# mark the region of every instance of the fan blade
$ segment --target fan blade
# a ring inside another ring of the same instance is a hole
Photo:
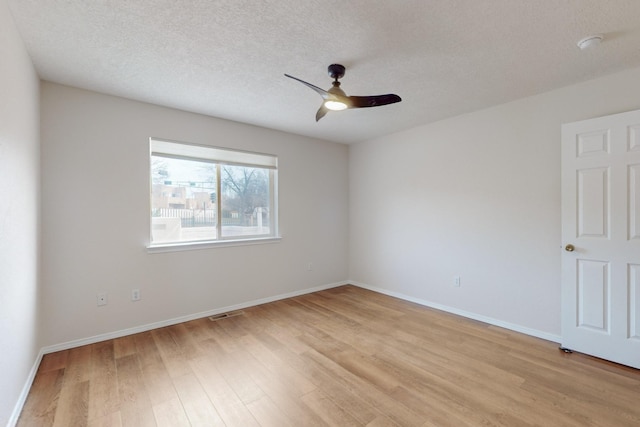
[[[323,103],[318,110],[316,114],[316,122],[317,122],[326,115],[329,111],[330,110],[325,107],[324,103]]]
[[[401,98],[397,95],[393,94],[385,94],[387,95],[363,96],[349,96],[350,104],[349,108],[357,108],[372,107],[381,106],[394,103],[400,102]]]
[[[329,93],[325,90],[302,80],[293,76],[287,74],[283,74],[287,77],[297,81],[305,85],[315,91],[319,94],[325,99],[329,98]]]

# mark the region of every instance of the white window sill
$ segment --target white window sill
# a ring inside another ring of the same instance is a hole
[[[210,241],[177,243],[157,244],[147,246],[147,253],[161,253],[181,251],[197,250],[223,247],[251,245],[277,243],[281,241],[283,237],[268,237],[264,238],[243,239],[235,240],[228,240]]]

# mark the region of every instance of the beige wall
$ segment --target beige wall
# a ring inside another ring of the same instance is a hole
[[[348,201],[347,179],[348,150],[346,146],[132,101],[50,83],[42,83],[42,199],[44,315],[47,320],[44,331],[45,345],[55,345],[235,305],[339,283],[347,279]],[[153,137],[274,154],[279,158],[279,221],[282,240],[276,243],[165,253],[146,253],[149,237],[149,137]],[[108,292],[108,306],[96,307],[97,292]],[[142,299],[138,302],[129,301],[133,287],[141,290]],[[307,262],[313,262],[313,271],[307,271]]]
[[[25,397],[24,388],[40,349],[38,308],[39,196],[39,157],[38,114],[39,82],[30,60],[15,27],[5,1],[0,0],[0,326],[0,426],[14,421],[18,414],[13,413],[17,402]]]
[[[640,68],[442,121],[352,146],[350,150],[350,278],[363,285],[552,339],[560,336],[560,230],[560,124],[640,108]],[[454,276],[461,276],[461,287],[452,287]]]

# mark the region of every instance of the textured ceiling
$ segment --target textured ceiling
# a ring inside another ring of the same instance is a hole
[[[316,0],[6,0],[41,79],[237,121],[338,142],[357,142],[640,65],[640,0]],[[286,72],[323,88],[331,87],[326,67],[335,61],[348,67],[341,87],[350,95],[399,94],[403,102],[381,107],[331,113],[316,124],[314,115],[322,100],[314,91],[282,75]],[[604,34],[605,40],[600,46],[581,52],[576,46],[577,40],[594,33]]]

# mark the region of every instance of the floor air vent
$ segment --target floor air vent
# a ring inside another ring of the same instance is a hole
[[[237,316],[244,314],[245,313],[241,310],[236,310],[238,311],[233,311],[219,314],[207,317],[212,321],[217,321],[219,320]]]

